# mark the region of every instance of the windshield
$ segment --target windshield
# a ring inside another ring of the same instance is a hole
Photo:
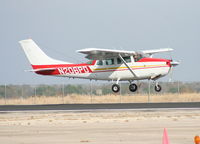
[[[133,56],[135,61],[136,62],[145,57],[141,54],[138,54]]]

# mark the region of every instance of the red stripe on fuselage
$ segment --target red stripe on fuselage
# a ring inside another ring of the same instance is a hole
[[[88,65],[87,69],[83,70],[83,68],[80,72],[80,69],[76,69],[75,71],[70,71],[66,69],[62,70],[64,72],[61,72],[58,70],[59,68],[55,70],[44,71],[40,71],[36,72],[37,74],[46,75],[61,75],[70,74],[74,74],[89,73],[98,73],[105,72],[120,71],[125,71],[129,70],[125,68],[126,69],[117,69],[109,70],[95,71],[91,71],[91,70]],[[166,66],[149,67],[137,68],[132,68],[133,70],[144,69],[159,68],[166,67],[170,67],[166,65]]]
[[[32,68],[35,69],[50,68],[54,68],[69,67],[73,67],[86,66],[90,66],[95,64],[96,60],[95,59],[92,63],[92,64],[83,63],[79,64],[59,64],[45,65],[32,65]]]
[[[125,69],[117,70],[118,69],[110,70],[96,71],[92,71],[90,68],[90,66],[94,65],[96,62],[96,60],[95,59],[92,63],[92,64],[83,63],[79,64],[62,64],[44,65],[32,65],[33,69],[53,68],[57,68],[54,70],[39,71],[35,72],[38,74],[45,75],[56,75],[73,74],[90,73],[106,72],[115,71],[120,71],[127,70],[129,69]],[[137,68],[133,68],[136,69],[143,69],[156,68],[165,67],[169,67],[171,66],[170,63],[171,60],[155,58],[143,58],[140,60],[136,62],[166,62],[166,66],[151,67]]]
[[[35,69],[41,69],[41,71],[37,71],[36,73],[38,74],[45,75],[57,75],[74,74],[89,73],[93,72],[92,71],[89,66],[95,65],[96,61],[95,59],[92,63],[92,64],[83,63],[79,64],[60,64],[44,65],[32,65],[32,68]],[[44,69],[47,68],[55,68],[55,70],[46,70]],[[43,68],[44,70],[42,70]]]
[[[93,73],[105,72],[118,71],[125,71],[130,69],[126,68],[128,69],[124,68],[126,69],[120,69],[108,70],[96,71],[91,72]],[[170,66],[158,66],[156,67],[150,67],[136,68],[132,68],[132,70],[145,69],[157,68],[168,67]]]
[[[171,67],[171,63],[169,63],[173,60],[166,59],[154,58],[150,58],[146,57],[148,58],[143,58],[136,62],[166,62],[166,64],[170,67]]]
[[[168,62],[172,61],[167,59],[153,58],[143,58],[138,61],[136,62]]]

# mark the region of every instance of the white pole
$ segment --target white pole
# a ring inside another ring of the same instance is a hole
[[[34,105],[36,103],[36,99],[37,91],[37,87],[35,85],[34,90]]]
[[[23,99],[23,83],[21,86],[21,99]]]
[[[120,104],[122,101],[121,95],[122,97],[121,88],[121,82],[120,84]]]
[[[64,83],[63,81],[62,93],[62,99],[64,105],[64,94],[65,96],[64,87]]]
[[[23,101],[23,85],[21,85],[21,93],[20,102],[22,105]]]
[[[36,98],[36,85],[34,88],[34,95]]]
[[[148,104],[150,101],[150,87],[151,89],[150,84],[150,80],[148,80]]]
[[[7,88],[6,90],[7,86],[5,83],[4,92],[4,97],[5,105],[7,103],[6,100],[7,92]]]
[[[178,80],[178,94],[180,94],[180,85]]]
[[[91,103],[93,103],[92,90],[92,80],[90,78],[90,93],[91,99]]]

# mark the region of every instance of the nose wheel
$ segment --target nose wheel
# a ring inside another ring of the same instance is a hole
[[[135,83],[133,83],[129,85],[129,90],[132,92],[136,92],[138,87]]]
[[[120,91],[120,86],[117,84],[113,84],[112,87],[112,91],[116,93]]]
[[[156,92],[160,92],[162,89],[162,87],[161,86],[157,84],[157,86],[156,84],[154,88]]]

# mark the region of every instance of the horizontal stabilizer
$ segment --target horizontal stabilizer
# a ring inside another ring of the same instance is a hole
[[[56,70],[56,68],[43,68],[41,69],[37,69],[27,70],[25,71],[32,72],[39,72],[52,71]]]

